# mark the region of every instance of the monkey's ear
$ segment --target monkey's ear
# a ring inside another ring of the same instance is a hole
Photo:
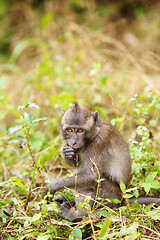
[[[62,110],[62,117],[64,115],[65,111],[66,110]]]
[[[94,120],[97,126],[98,126],[98,111],[96,111],[93,113],[94,119]]]

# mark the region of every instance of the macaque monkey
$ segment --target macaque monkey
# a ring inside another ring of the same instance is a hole
[[[76,189],[75,200],[75,210],[68,209],[66,199],[62,197],[53,199],[58,205],[61,211],[58,215],[70,221],[78,221],[88,214],[85,209],[78,209],[79,202],[84,202],[84,200],[87,196],[91,197],[90,203],[91,209],[94,205],[94,201],[97,201],[99,198],[104,199],[111,199],[115,198],[121,200],[122,198],[122,194],[119,185],[121,179],[127,187],[131,179],[131,160],[128,145],[118,130],[110,123],[98,118],[98,112],[92,112],[86,108],[75,103],[71,108],[64,112],[61,121],[61,131],[63,147],[63,156],[69,165],[75,167],[76,171],[73,176],[60,179],[51,182],[50,186],[45,189],[45,195],[49,190],[52,195],[57,191],[66,187]],[[113,207],[113,203],[109,203],[109,207]]]

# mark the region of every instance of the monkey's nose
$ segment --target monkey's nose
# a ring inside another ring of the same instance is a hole
[[[74,135],[71,140],[71,144],[73,148],[77,143],[77,137],[78,136]]]
[[[72,148],[75,149],[76,149],[76,144],[77,146],[76,142],[73,142],[72,144]]]

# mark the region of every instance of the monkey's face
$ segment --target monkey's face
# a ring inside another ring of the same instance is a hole
[[[87,146],[88,143],[92,141],[93,138],[97,135],[99,131],[98,122],[98,116],[97,112],[94,112],[94,113],[83,107],[78,105],[79,104],[74,104],[71,108],[64,112],[61,121],[61,132],[63,140],[65,140],[65,144],[69,145],[72,148],[79,152],[79,151],[83,150],[83,148]]]
[[[86,132],[85,129],[81,128],[82,127],[77,127],[67,126],[63,133],[64,138],[65,136],[65,140],[66,140],[68,145],[72,148],[76,150],[79,150],[83,148],[85,140],[85,136]]]

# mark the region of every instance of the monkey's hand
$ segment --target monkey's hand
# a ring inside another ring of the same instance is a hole
[[[67,145],[68,146],[64,146],[63,149],[64,157],[67,159],[72,159],[76,156],[75,151],[74,149]]]

